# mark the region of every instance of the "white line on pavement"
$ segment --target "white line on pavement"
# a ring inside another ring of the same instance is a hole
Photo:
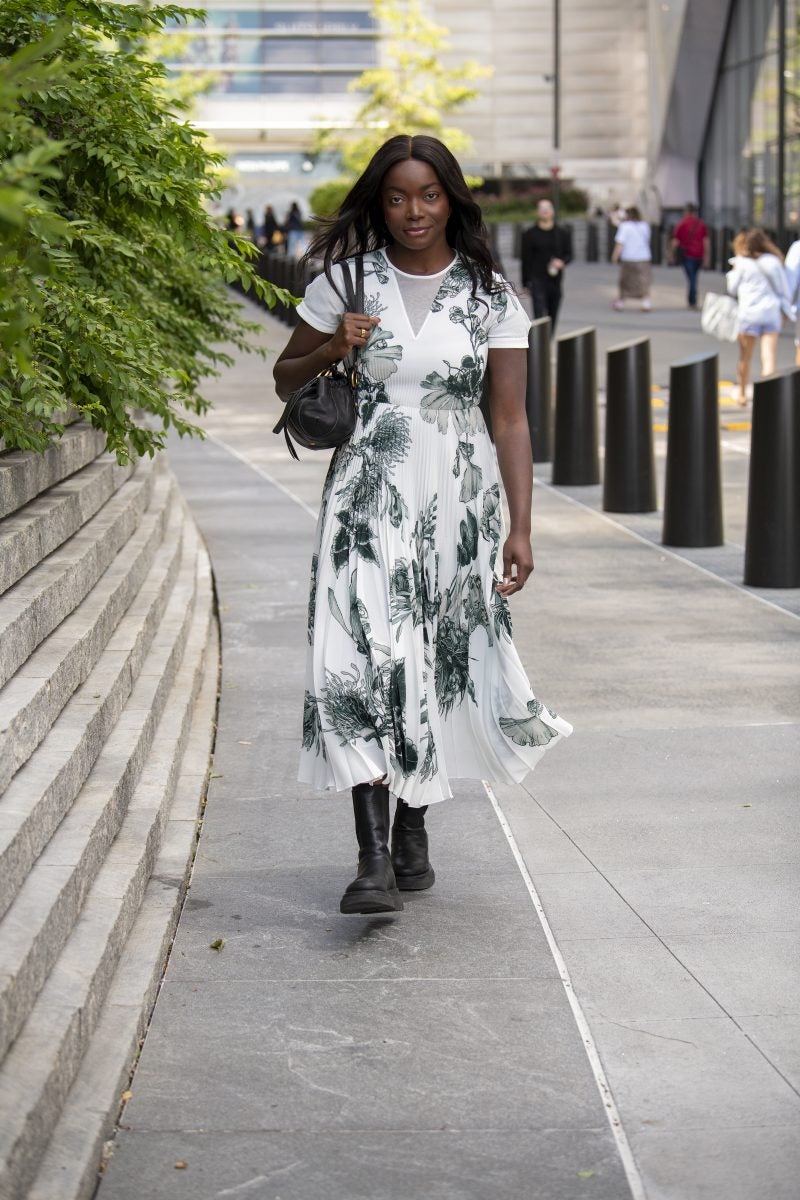
[[[750,447],[749,443],[745,445],[733,442],[728,439],[721,439],[720,445],[724,448],[740,453],[746,454],[750,454]]]
[[[318,517],[318,510],[313,508],[283,484],[253,461],[217,436],[206,432],[206,438],[222,448],[253,470],[295,502],[316,521]]]
[[[647,1195],[602,1064],[591,1030],[575,992],[567,966],[556,941],[542,904],[513,833],[490,784],[482,780],[484,787],[510,847],[539,919],[562,983],[583,1043],[620,1156],[630,1189],[632,1200],[647,1200]]]

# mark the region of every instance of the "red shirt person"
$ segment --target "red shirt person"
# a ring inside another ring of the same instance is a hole
[[[697,279],[700,268],[708,266],[710,245],[708,228],[698,215],[696,206],[690,203],[685,206],[684,215],[673,231],[671,242],[671,248],[674,255],[680,248],[683,267],[687,277],[687,306],[693,309],[697,307]]]

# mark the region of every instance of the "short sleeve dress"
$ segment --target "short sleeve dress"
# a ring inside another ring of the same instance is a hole
[[[513,644],[509,604],[496,590],[503,518],[495,452],[479,408],[489,347],[527,347],[529,321],[512,291],[498,276],[499,291],[473,296],[469,273],[458,255],[445,273],[427,316],[416,336],[408,320],[395,270],[382,250],[364,257],[364,312],[380,317],[360,355],[357,425],[351,440],[335,451],[324,487],[312,562],[300,781],[317,788],[343,790],[386,775],[389,789],[414,808],[451,797],[452,777],[519,783],[547,748],[571,732],[571,726],[536,699]],[[334,332],[345,305],[323,274],[311,283],[297,312],[316,330]],[[332,275],[342,297],[341,269],[335,265]]]

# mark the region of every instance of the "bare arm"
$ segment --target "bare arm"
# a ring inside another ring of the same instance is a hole
[[[509,596],[523,587],[533,568],[533,558],[530,539],[532,488],[532,462],[530,438],[525,405],[527,366],[527,349],[498,349],[489,350],[488,362],[490,407],[492,428],[500,472],[509,505],[510,531],[503,547],[503,583],[496,587],[502,595]],[[512,575],[512,567],[516,567],[516,576]]]
[[[278,358],[273,369],[273,375],[279,397],[284,400],[295,390],[333,364],[347,356],[353,347],[363,347],[373,326],[379,323],[379,318],[353,313],[344,313],[336,331],[332,334],[319,331],[300,319],[283,351]],[[362,330],[366,331],[367,337],[362,335]]]

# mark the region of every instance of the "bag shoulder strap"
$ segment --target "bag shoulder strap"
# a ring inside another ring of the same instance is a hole
[[[340,262],[346,299],[346,311],[353,312],[363,312],[364,300],[364,264],[363,255],[358,254],[355,258],[355,272],[356,280],[354,289],[350,268],[346,259]],[[357,366],[359,352],[358,348],[353,348],[352,354],[348,356],[351,370],[354,374]]]
[[[363,312],[364,294],[364,266],[363,255],[356,255],[355,262],[356,283],[354,288],[349,265],[346,260],[342,260],[340,264],[342,271],[347,307],[347,311],[354,312]]]
[[[760,272],[766,280],[770,288],[773,292],[777,299],[783,303],[783,298],[769,273],[761,264],[761,258],[760,256],[754,260],[757,267]]]

